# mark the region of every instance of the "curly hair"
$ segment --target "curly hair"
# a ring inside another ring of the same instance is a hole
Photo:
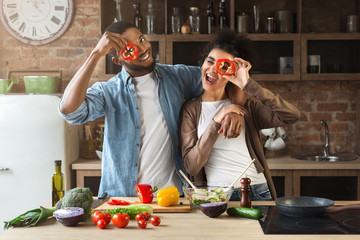
[[[225,29],[217,31],[213,39],[204,48],[201,53],[201,60],[200,66],[206,58],[211,51],[216,48],[220,49],[235,56],[243,59],[247,61],[251,62],[252,66],[256,65],[257,60],[258,62],[258,57],[254,47],[254,43],[248,38],[245,35],[236,33],[236,32],[227,28]]]

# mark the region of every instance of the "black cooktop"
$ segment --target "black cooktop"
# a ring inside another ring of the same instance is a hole
[[[319,217],[306,218],[302,217],[291,217],[281,214],[280,210],[275,206],[257,206],[253,208],[261,209],[265,215],[259,222],[262,228],[264,234],[360,234],[360,210],[344,211],[337,214],[333,214],[325,216]]]

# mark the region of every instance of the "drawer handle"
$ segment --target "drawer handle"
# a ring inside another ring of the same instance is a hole
[[[0,168],[0,171],[9,171],[11,169],[7,168]]]

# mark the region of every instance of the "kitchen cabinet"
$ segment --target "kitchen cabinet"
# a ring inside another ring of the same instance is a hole
[[[298,196],[307,195],[323,197],[327,197],[336,200],[360,200],[360,157],[354,161],[326,163],[324,162],[306,161],[294,159],[289,156],[267,158],[269,166],[279,197],[284,196]],[[96,186],[86,185],[87,178],[92,177],[97,177],[100,182],[101,172],[101,160],[87,159],[80,159],[72,164],[72,169],[76,171],[76,179],[77,187],[88,187],[97,192]],[[322,191],[316,191],[316,189],[322,189]]]
[[[328,0],[299,0],[295,1],[281,0],[270,1],[264,0],[226,0],[227,14],[230,29],[237,29],[236,17],[242,13],[247,13],[250,17],[250,31],[248,35],[254,42],[260,58],[260,63],[253,66],[252,72],[254,80],[263,81],[294,81],[351,80],[360,80],[360,33],[346,33],[346,20],[349,15],[360,14],[360,0],[346,0],[342,1]],[[207,5],[210,1],[199,1],[153,0],[156,18],[156,34],[146,35],[155,47],[155,55],[159,63],[199,65],[200,56],[199,52],[207,42],[211,39],[211,35],[206,34],[206,11]],[[191,34],[185,35],[171,34],[171,15],[173,7],[179,7],[182,17],[182,22],[186,21],[191,6],[196,6],[200,8],[201,25],[200,34]],[[279,10],[289,10],[293,12],[295,24],[293,33],[280,33],[266,34],[266,20],[269,16],[274,17]],[[116,15],[116,5],[114,1],[100,0],[101,11],[100,24],[102,33],[107,26],[113,22]],[[120,1],[122,20],[132,22],[135,11],[133,7],[135,0]],[[280,74],[279,63],[280,57],[293,57],[292,73]],[[320,55],[320,73],[308,73],[309,55]],[[259,32],[255,33],[253,27],[253,8],[255,4],[260,10]],[[143,21],[142,28],[146,27],[144,18],[147,8],[148,1],[141,2],[140,10]],[[220,0],[213,0],[215,16],[218,16]],[[107,61],[105,65],[112,65],[112,61]],[[107,71],[108,74],[113,74],[118,72]]]

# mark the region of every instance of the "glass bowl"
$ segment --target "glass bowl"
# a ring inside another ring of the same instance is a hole
[[[215,186],[204,186],[204,184],[194,183],[194,184],[197,188],[196,190],[189,185],[187,185],[183,186],[183,191],[185,195],[185,196],[189,201],[191,206],[197,208],[199,208],[202,203],[228,202],[234,190],[234,188],[233,187],[227,191],[227,186],[223,184],[219,184]]]

